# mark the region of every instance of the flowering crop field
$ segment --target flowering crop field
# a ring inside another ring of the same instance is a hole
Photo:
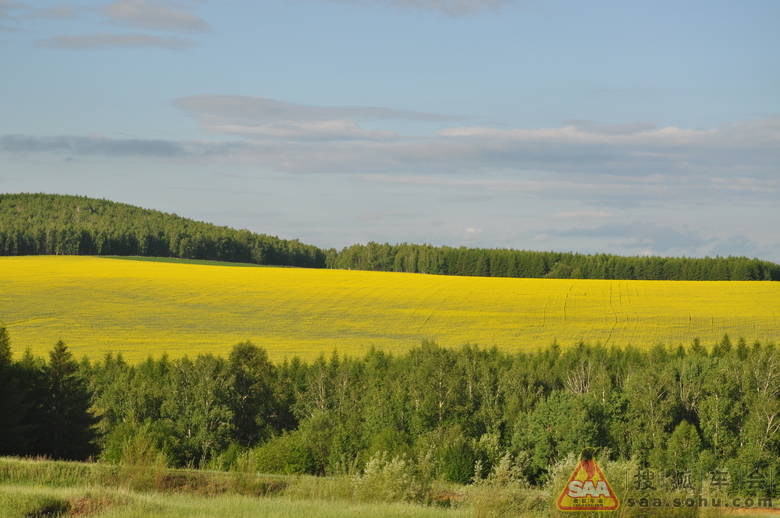
[[[564,348],[583,340],[592,344],[650,346],[661,342],[668,345],[688,344],[696,336],[710,346],[728,332],[731,338],[777,342],[780,337],[780,282],[738,282],[567,280],[459,277],[379,272],[260,267],[254,268],[130,260],[77,256],[0,257],[0,321],[8,326],[16,358],[28,347],[42,357],[61,338],[77,357],[101,358],[106,352],[120,353],[133,363],[166,352],[172,357],[210,353],[225,355],[236,342],[249,340],[267,349],[273,361],[296,355],[308,360],[337,349],[341,354],[360,355],[372,347],[400,353],[428,338],[444,346],[459,346],[468,342],[509,351],[534,350],[557,340]]]

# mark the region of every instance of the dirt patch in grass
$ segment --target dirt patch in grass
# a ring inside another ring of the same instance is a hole
[[[463,500],[463,496],[451,491],[434,491],[432,494],[432,502],[437,505],[444,507],[449,507],[455,504],[459,503]]]
[[[267,479],[255,479],[243,481],[239,487],[228,473],[217,476],[193,473],[168,473],[159,479],[156,489],[165,492],[188,493],[204,495],[218,495],[231,493],[246,494],[257,496],[262,496],[280,493],[290,485],[287,480]]]
[[[108,497],[101,497],[97,498],[88,496],[82,496],[69,501],[67,516],[74,516],[87,517],[99,514],[116,505],[118,503]]]

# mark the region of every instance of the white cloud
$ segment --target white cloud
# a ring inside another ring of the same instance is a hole
[[[436,134],[458,151],[462,157],[502,165],[523,164],[525,168],[554,168],[561,171],[600,172],[624,175],[647,175],[661,173],[705,174],[711,176],[731,175],[738,171],[745,176],[759,176],[777,178],[780,155],[780,116],[723,125],[710,130],[695,130],[672,127],[625,132],[606,132],[602,127],[595,131],[575,127],[505,130],[482,127],[459,127],[441,131]]]
[[[452,121],[460,119],[456,117],[435,114],[405,111],[376,107],[338,107],[303,105],[259,97],[234,95],[201,95],[177,99],[173,103],[178,107],[192,113],[198,117],[207,125],[237,124],[260,125],[281,121],[304,122],[346,119],[361,120],[377,120],[394,119],[418,121]]]
[[[164,37],[140,33],[128,33],[120,34],[104,32],[100,33],[74,36],[64,35],[58,35],[38,42],[39,46],[50,48],[74,50],[115,47],[155,47],[173,50],[183,50],[193,46],[193,42],[188,39],[170,36]]]
[[[526,2],[520,0],[350,0],[356,3],[371,4],[376,4],[401,9],[417,9],[431,11],[437,11],[452,16],[459,16],[472,15],[481,12],[487,11],[496,12],[507,6],[514,5],[519,5]]]
[[[645,127],[641,130],[628,132],[617,130],[613,132],[604,131],[603,127],[595,131],[570,125],[562,128],[520,129],[505,130],[483,127],[460,127],[443,130],[436,134],[445,137],[465,137],[489,139],[497,141],[520,142],[548,142],[584,145],[648,145],[655,146],[662,145],[667,146],[672,145],[693,144],[705,141],[719,134],[719,130],[715,129],[707,130],[686,130],[671,126],[663,128]]]
[[[331,120],[306,122],[284,121],[256,126],[242,125],[213,125],[206,127],[209,131],[257,138],[259,137],[279,139],[314,140],[375,140],[379,141],[394,140],[398,137],[395,132],[378,130],[374,131],[361,129],[353,120]]]
[[[780,142],[780,117],[769,117],[705,130],[684,129],[672,126],[660,128],[642,122],[619,125],[604,125],[575,121],[565,127],[525,129],[498,129],[481,126],[459,126],[440,131],[428,138],[411,142],[404,141],[385,148],[355,148],[353,158],[359,158],[364,151],[372,153],[375,165],[385,160],[420,164],[453,172],[496,169],[533,170],[554,170],[560,172],[592,172],[644,176],[660,173],[699,173],[717,177],[720,172],[731,173],[737,166],[747,175],[777,171]],[[398,135],[388,130],[363,130],[357,121],[400,120],[434,122],[455,122],[459,117],[375,107],[334,107],[302,105],[258,97],[227,95],[186,97],[174,101],[175,105],[195,115],[209,132],[239,135],[255,139],[318,140],[365,140],[384,141],[399,140]],[[341,155],[341,149],[333,148],[334,158]],[[322,150],[316,150],[317,160],[323,157]]]
[[[18,16],[12,16],[10,11],[15,10],[25,10],[32,9],[32,7],[23,3],[6,0],[0,0],[0,19],[7,19],[13,22],[18,21],[20,17]],[[17,27],[5,25],[0,25],[0,32],[23,32],[23,30]]]
[[[335,107],[302,105],[258,97],[228,95],[210,96],[204,95],[182,98],[174,101],[175,105],[193,114],[200,119],[205,130],[215,133],[223,133],[256,138],[315,140],[367,140],[384,141],[395,140],[398,136],[395,132],[386,130],[363,130],[356,121],[400,120],[423,121],[452,121],[454,117],[373,107]]]
[[[615,217],[613,214],[601,211],[576,211],[574,212],[561,212],[548,215],[547,218],[554,220],[571,220],[594,219],[611,218]]]
[[[5,17],[9,15],[8,11],[15,9],[30,9],[30,6],[26,4],[9,0],[0,0],[0,18]]]
[[[318,173],[323,172],[358,173],[360,181],[413,185],[446,186],[467,189],[470,196],[491,191],[540,196],[550,193],[571,198],[603,199],[610,205],[622,200],[632,204],[645,200],[702,199],[702,204],[718,199],[773,200],[780,192],[780,118],[745,122],[703,131],[675,129],[643,131],[629,135],[593,135],[573,127],[530,130],[484,130],[477,135],[440,136],[411,140],[402,138],[389,131],[361,129],[352,119],[328,119],[314,111],[311,121],[269,121],[271,114],[246,116],[267,122],[257,125],[235,123],[218,126],[222,116],[205,115],[207,129],[241,136],[246,139],[234,141],[169,142],[188,149],[186,156],[204,161],[258,165],[273,170],[295,173]],[[156,44],[143,38],[119,42],[108,36],[84,40],[60,40],[55,43],[67,49],[113,44]],[[679,139],[670,138],[669,134],[684,135]],[[291,118],[291,113],[282,113],[282,117]]]
[[[207,22],[188,10],[187,6],[176,2],[147,0],[116,0],[103,9],[104,14],[115,22],[134,27],[167,31],[200,32],[207,32],[211,30]]]
[[[572,126],[586,130],[592,133],[617,134],[628,134],[657,129],[655,125],[644,122],[638,122],[614,125],[600,124],[593,121],[588,121],[576,119],[565,121],[568,126]]]
[[[169,142],[183,151],[175,156],[202,162],[244,164],[287,173],[346,173],[363,182],[384,183],[451,188],[445,195],[465,194],[485,197],[493,192],[537,198],[586,199],[599,210],[555,213],[547,217],[556,220],[611,217],[606,207],[640,206],[643,202],[662,204],[679,199],[695,205],[737,200],[772,203],[780,193],[780,116],[721,125],[711,129],[659,128],[642,122],[620,125],[602,125],[575,120],[563,127],[520,129],[498,129],[481,126],[457,126],[426,137],[408,138],[380,127],[385,120],[453,122],[457,117],[376,107],[335,107],[302,105],[257,97],[223,95],[185,97],[173,103],[196,117],[208,132],[242,137],[236,140]],[[145,34],[122,35],[104,34],[75,37],[58,36],[42,44],[62,48],[151,45],[179,49],[191,44],[186,40],[156,38]],[[106,140],[84,147],[94,154],[103,147],[112,152],[123,140]],[[372,129],[361,128],[360,121],[372,121]],[[38,151],[63,152],[41,146]],[[69,152],[79,154],[79,147],[71,147]],[[13,152],[15,141],[5,147]]]
[[[337,172],[362,173],[364,181],[457,186],[495,191],[535,193],[548,191],[569,192],[582,196],[673,197],[707,192],[729,197],[764,195],[776,196],[780,189],[780,117],[745,122],[702,131],[668,128],[623,135],[592,134],[573,127],[530,130],[496,130],[483,128],[477,133],[452,130],[440,135],[414,140],[398,138],[390,131],[361,129],[352,119],[328,119],[314,109],[309,121],[298,121],[288,113],[282,113],[283,120],[270,121],[271,115],[263,111],[258,115],[249,114],[244,118],[261,120],[264,124],[220,123],[232,117],[221,112],[203,115],[207,130],[240,135],[251,139],[231,142],[198,142],[192,144],[203,151],[202,159],[227,160],[295,173]],[[159,45],[177,48],[178,42],[150,40],[144,35],[97,35],[93,37],[60,37],[47,44],[67,48],[79,48],[110,45]]]
[[[442,130],[436,134],[445,137],[467,137],[512,142],[545,142],[595,146],[599,145],[648,147],[657,148],[662,147],[711,146],[725,143],[732,147],[748,144],[754,147],[774,147],[780,140],[780,116],[770,116],[762,119],[742,121],[735,124],[725,124],[713,129],[703,130],[684,129],[673,126],[660,128],[644,123],[637,123],[625,125],[570,125],[560,128],[520,129],[497,129],[485,127],[459,127]]]

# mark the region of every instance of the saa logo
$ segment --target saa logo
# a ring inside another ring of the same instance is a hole
[[[582,453],[580,461],[574,470],[557,501],[557,508],[564,511],[597,511],[601,510],[605,511],[616,510],[619,506],[619,501],[600,468],[593,457],[594,448],[585,448]]]

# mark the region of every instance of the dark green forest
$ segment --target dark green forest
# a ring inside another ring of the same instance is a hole
[[[75,196],[36,194],[1,194],[0,199],[0,255],[102,255],[167,257],[320,268],[325,267],[325,254],[317,247],[275,237],[198,222],[175,215],[104,200]]]
[[[486,249],[439,247],[411,244],[390,245],[371,242],[366,245],[354,245],[337,252],[328,250],[327,265],[332,268],[472,276],[575,279],[664,280],[780,280],[780,266],[770,262],[740,257],[693,258],[618,256],[607,254],[590,255],[575,253],[542,252],[507,249]]]
[[[152,452],[169,465],[229,469],[238,456],[250,451],[260,472],[326,474],[351,473],[363,468],[371,458],[400,458],[428,468],[440,479],[468,483],[487,475],[496,464],[510,458],[530,484],[543,485],[555,463],[587,446],[599,448],[601,458],[635,461],[680,479],[686,473],[727,469],[734,473],[778,473],[780,458],[780,350],[772,343],[733,342],[728,336],[706,347],[697,340],[686,346],[657,346],[649,350],[581,344],[563,348],[555,343],[536,352],[512,354],[471,345],[449,350],[427,341],[398,357],[375,349],[361,357],[323,356],[310,364],[294,358],[273,365],[262,348],[250,343],[237,344],[226,358],[205,355],[171,360],[163,355],[133,366],[110,354],[100,361],[75,360],[61,341],[54,346],[47,361],[25,354],[14,362],[7,331],[0,328],[0,455],[46,456],[67,459],[95,458],[118,463],[128,456]]]
[[[106,255],[164,257],[320,268],[330,268],[474,276],[549,278],[676,280],[780,280],[780,265],[747,257],[709,258],[625,257],[606,254],[590,255],[570,253],[526,251],[507,249],[486,249],[408,244],[391,245],[371,242],[365,245],[356,244],[338,251],[334,249],[325,250],[299,242],[195,221],[175,215],[87,197],[39,194],[0,194],[0,255]]]

